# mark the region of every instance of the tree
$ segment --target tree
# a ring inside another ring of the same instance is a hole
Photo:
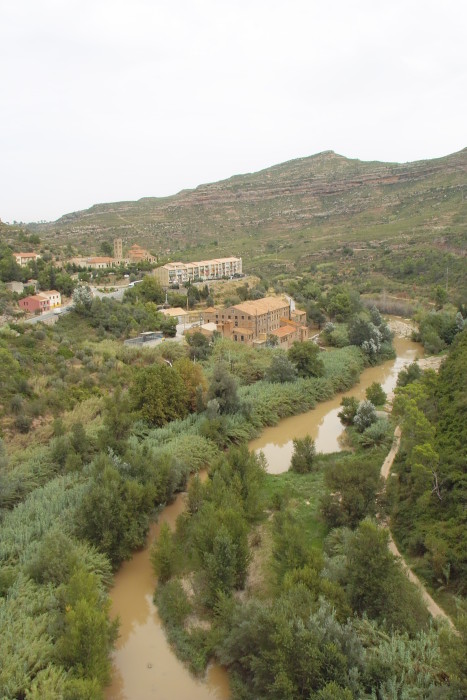
[[[404,387],[408,384],[415,381],[421,377],[422,371],[418,363],[414,362],[409,365],[401,370],[398,375],[397,383],[397,387]]]
[[[385,621],[388,627],[394,626],[413,634],[428,623],[428,613],[416,588],[408,580],[388,548],[388,531],[379,527],[374,521],[367,519],[361,522],[348,544],[346,573],[347,589],[353,609],[360,614],[366,613],[369,617],[381,622]]]
[[[335,286],[328,293],[326,301],[326,309],[330,318],[334,319],[340,322],[345,321],[353,314],[361,308],[358,292],[355,291],[345,286]]]
[[[151,561],[154,571],[161,583],[165,583],[173,576],[176,554],[176,548],[173,536],[167,523],[163,523],[160,530],[159,535],[152,546],[150,554]]]
[[[358,409],[359,403],[358,398],[352,396],[348,397],[343,397],[341,401],[341,411],[337,414],[342,424],[348,426],[353,425],[354,419]]]
[[[194,360],[202,361],[207,359],[213,351],[209,340],[202,332],[194,332],[186,335],[187,343],[188,341],[190,358]]]
[[[225,364],[221,363],[217,363],[214,368],[211,381],[208,392],[208,400],[217,400],[220,414],[233,413],[238,410],[240,404],[237,393],[237,384],[234,378],[229,372]]]
[[[295,366],[288,358],[286,354],[282,352],[279,352],[274,355],[270,366],[265,374],[265,380],[274,383],[283,383],[296,381],[297,375],[297,371]]]
[[[181,376],[175,369],[165,364],[156,364],[149,367],[137,369],[135,375],[133,383],[130,389],[130,394],[134,408],[140,411],[143,418],[152,425],[161,426],[172,420],[185,417],[188,413],[189,401],[189,394]]]
[[[368,355],[375,355],[380,351],[382,340],[382,335],[380,329],[369,320],[363,313],[353,317],[349,325],[348,333],[350,343],[362,348]]]
[[[85,285],[80,285],[74,290],[72,299],[73,303],[74,309],[78,314],[82,315],[86,315],[91,309],[92,304],[93,300],[93,295],[90,287]]]
[[[153,506],[149,491],[136,481],[124,479],[107,456],[100,456],[95,462],[93,468],[93,476],[89,481],[77,514],[78,533],[107,555],[114,567],[131,555],[132,551],[144,544],[149,522],[149,513]]]
[[[237,548],[230,533],[225,526],[221,526],[213,541],[212,552],[206,552],[204,558],[204,569],[206,573],[208,582],[208,605],[213,606],[217,601],[219,594],[230,594],[235,585],[237,572],[236,552]]]
[[[101,242],[100,249],[101,252],[104,256],[113,257],[113,247],[111,242],[109,241],[105,241],[105,240]]]
[[[297,473],[304,474],[312,471],[314,459],[316,455],[316,450],[315,443],[309,435],[307,435],[302,439],[293,439],[293,445],[294,449],[290,466],[290,470]]]
[[[316,344],[310,341],[304,342],[294,342],[292,346],[288,351],[288,357],[296,367],[298,375],[305,378],[312,376],[319,377],[324,375],[324,364],[320,356],[320,349]]]
[[[377,419],[375,408],[372,402],[367,400],[363,400],[365,401],[360,402],[357,412],[354,418],[354,424],[358,431],[358,432],[363,433],[364,430],[374,423]]]
[[[433,294],[433,298],[435,302],[437,310],[440,310],[448,300],[448,294],[445,288],[441,285],[437,285],[434,289]]]
[[[199,406],[203,404],[203,397],[207,388],[207,382],[201,365],[193,363],[189,358],[185,357],[176,360],[172,367],[181,377],[188,395],[188,403],[191,411],[195,412]]]
[[[383,389],[380,383],[374,382],[366,389],[366,396],[367,400],[371,402],[375,406],[384,406],[387,398],[386,394]]]
[[[111,666],[109,656],[117,635],[117,621],[110,623],[109,618],[110,602],[108,598],[102,603],[102,595],[96,576],[87,572],[79,566],[61,592],[64,611],[64,629],[56,644],[56,652],[59,662],[66,668],[72,670],[78,677],[98,680],[102,684],[109,683]]]

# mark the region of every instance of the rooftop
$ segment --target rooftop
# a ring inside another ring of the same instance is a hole
[[[249,300],[233,306],[233,308],[253,316],[263,314],[274,311],[283,309],[289,306],[287,301],[278,297],[267,297],[257,300]]]

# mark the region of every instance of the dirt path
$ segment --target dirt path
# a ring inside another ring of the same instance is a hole
[[[435,618],[441,618],[447,621],[451,628],[456,629],[451,619],[443,609],[433,600],[420,580],[410,568],[399,551],[392,537],[388,521],[384,521],[383,526],[389,531],[389,541],[388,546],[393,555],[399,559],[403,569],[410,581],[417,586],[430,613]],[[399,450],[401,439],[401,431],[400,426],[396,426],[394,433],[394,439],[390,451],[387,456],[382,465],[380,473],[385,483],[386,482],[395,458]]]

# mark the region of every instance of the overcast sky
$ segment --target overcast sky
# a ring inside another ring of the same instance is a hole
[[[281,0],[7,0],[0,0],[0,218],[4,221],[54,220],[63,214],[103,202],[173,194],[177,191],[330,149],[348,157],[403,162],[446,155],[467,146],[467,3],[463,0]]]

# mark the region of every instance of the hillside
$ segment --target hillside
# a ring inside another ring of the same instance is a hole
[[[465,189],[467,180],[467,148],[457,153],[438,159],[404,164],[360,161],[346,158],[329,151],[274,166],[253,174],[238,175],[224,181],[202,185],[193,190],[186,190],[170,197],[96,205],[87,210],[68,214],[52,224],[34,227],[44,239],[58,243],[71,242],[81,248],[98,248],[101,242],[119,236],[128,244],[137,241],[159,255],[174,258],[196,258],[225,254],[238,254],[248,258],[252,272],[264,272],[265,264],[272,273],[294,272],[308,268],[315,262],[336,261],[335,251],[343,248],[363,261],[375,260],[375,247],[406,257],[406,245],[427,246],[434,250],[444,273],[449,262],[445,257],[453,256],[452,271],[467,249]]]

